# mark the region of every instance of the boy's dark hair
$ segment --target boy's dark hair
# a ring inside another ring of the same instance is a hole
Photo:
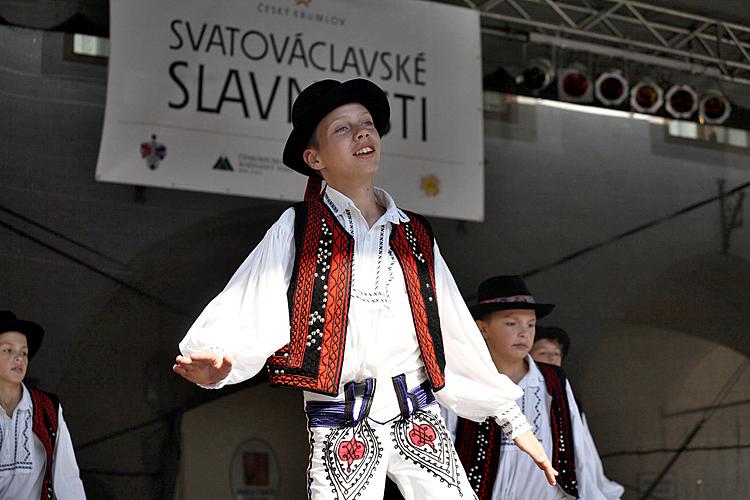
[[[562,352],[562,357],[565,358],[569,352],[571,343],[570,338],[566,331],[558,327],[552,327],[536,326],[535,342],[544,339],[555,341],[560,344]]]

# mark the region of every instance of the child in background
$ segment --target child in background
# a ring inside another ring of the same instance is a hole
[[[444,412],[449,429],[453,432],[457,451],[479,500],[562,500],[576,498],[587,500],[609,500],[616,497],[609,497],[598,485],[594,472],[595,467],[585,439],[583,424],[571,388],[562,369],[557,366],[535,362],[529,354],[534,342],[536,321],[550,313],[555,305],[537,303],[520,276],[497,276],[480,283],[477,303],[469,308],[489,349],[494,365],[492,369],[507,376],[521,387],[523,394],[517,401],[559,474],[557,488],[551,488],[530,473],[529,464],[521,457],[515,444],[503,436],[494,422],[488,421],[478,423],[458,417],[449,412]]]
[[[44,334],[43,328],[34,322],[18,319],[11,311],[0,311],[0,404],[2,408],[0,415],[0,498],[32,500],[85,500],[85,494],[75,457],[70,435],[64,420],[61,406],[56,396],[27,386],[23,383],[29,362],[40,348]]]

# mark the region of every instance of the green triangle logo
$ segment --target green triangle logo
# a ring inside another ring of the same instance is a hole
[[[233,167],[226,156],[220,156],[212,168],[215,170],[234,171]]]

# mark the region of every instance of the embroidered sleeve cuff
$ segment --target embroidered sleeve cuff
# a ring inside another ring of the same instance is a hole
[[[513,439],[533,429],[524,415],[516,404],[512,404],[501,411],[500,414],[495,417],[496,422],[500,426],[503,433],[511,439]]]

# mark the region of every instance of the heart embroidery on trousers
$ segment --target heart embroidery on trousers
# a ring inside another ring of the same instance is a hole
[[[365,420],[353,428],[332,429],[325,439],[323,446],[323,458],[327,473],[327,477],[338,499],[345,500],[353,499],[367,487],[382,456],[383,450],[374,431]]]
[[[454,486],[460,491],[458,480],[458,459],[451,441],[439,416],[427,411],[420,410],[415,413],[407,420],[402,420],[395,424],[392,436],[396,447],[403,456],[422,468],[429,471],[435,476],[449,485]]]
[[[354,461],[361,460],[365,455],[365,444],[354,437],[350,441],[345,441],[339,444],[338,455],[341,460],[348,462],[347,472],[351,472],[351,466]]]
[[[427,445],[434,451],[436,451],[434,443],[437,436],[434,428],[428,424],[414,424],[413,429],[409,433],[409,437],[411,441],[415,446],[419,447]]]

